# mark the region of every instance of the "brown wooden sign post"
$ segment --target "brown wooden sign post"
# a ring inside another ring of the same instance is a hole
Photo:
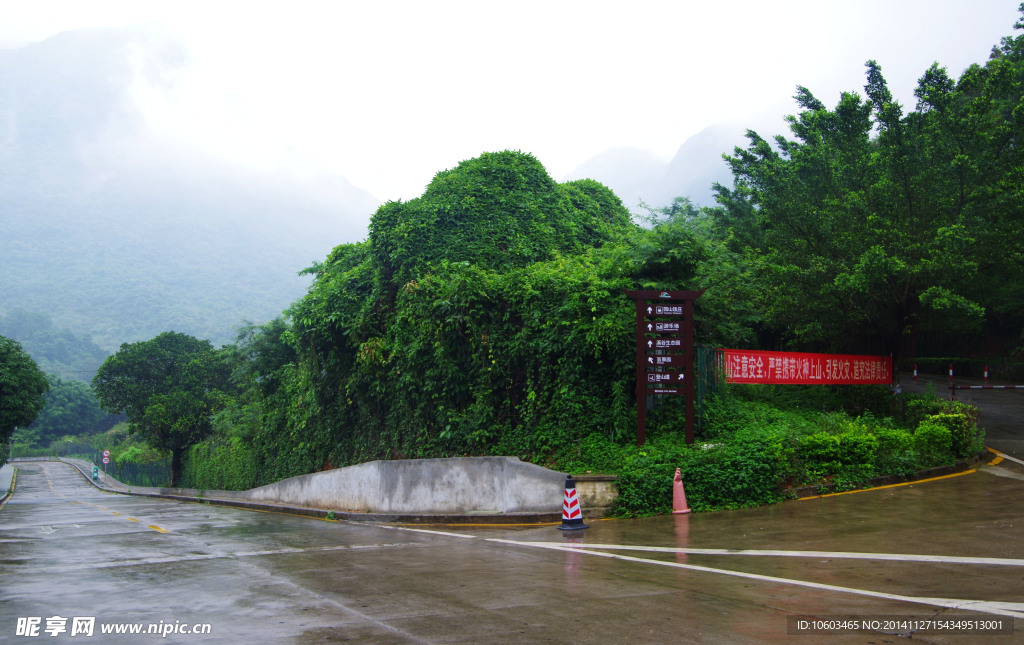
[[[636,304],[636,355],[637,375],[636,388],[637,410],[637,444],[642,447],[646,438],[646,410],[648,396],[684,396],[686,409],[686,442],[691,445],[694,441],[693,306],[694,300],[702,295],[704,291],[625,290]]]

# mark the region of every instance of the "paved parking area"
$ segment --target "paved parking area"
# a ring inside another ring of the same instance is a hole
[[[588,531],[567,534],[550,526],[370,526],[107,493],[94,489],[65,463],[20,464],[16,492],[0,515],[0,639],[13,638],[28,619],[65,618],[69,633],[75,617],[93,619],[96,642],[142,642],[140,636],[99,633],[122,625],[170,629],[206,625],[209,633],[170,632],[165,642],[212,642],[527,643],[896,643],[908,636],[914,620],[952,618],[1000,622],[1002,633],[981,636],[961,630],[935,634],[916,631],[915,643],[1019,643],[1024,621],[1024,465],[1005,460],[966,474],[935,481],[736,511],[643,519],[591,521]],[[861,621],[868,628],[815,634],[796,633],[799,620],[829,620],[835,617]],[[88,640],[63,632],[54,638],[40,631],[43,640]]]

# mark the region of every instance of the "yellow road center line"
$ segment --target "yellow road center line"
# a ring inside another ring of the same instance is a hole
[[[147,528],[149,528],[155,531],[162,533],[168,533],[169,531],[160,527],[156,525],[147,525]]]
[[[971,469],[962,472],[930,478],[875,487],[820,495],[810,496],[798,498],[798,500],[804,500],[821,498],[834,496],[874,491],[889,488],[898,487],[929,482],[951,478],[969,474],[975,473],[977,469]]]

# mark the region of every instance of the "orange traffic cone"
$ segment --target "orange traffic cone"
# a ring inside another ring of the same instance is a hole
[[[686,498],[681,476],[681,469],[677,468],[674,476],[673,495],[673,514],[681,514],[690,513]]]
[[[582,514],[575,483],[571,475],[567,475],[566,480],[563,498],[562,523],[557,528],[561,530],[579,530],[589,528],[583,523]]]

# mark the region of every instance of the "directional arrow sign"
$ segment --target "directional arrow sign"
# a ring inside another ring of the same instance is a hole
[[[649,289],[645,290],[625,290],[625,294],[634,301],[636,318],[636,362],[637,444],[644,445],[646,414],[651,395],[684,395],[686,407],[686,442],[693,443],[695,377],[686,375],[693,363],[693,324],[694,300],[700,297],[703,291],[673,291]],[[676,368],[671,371],[650,372],[651,368],[669,368]]]

